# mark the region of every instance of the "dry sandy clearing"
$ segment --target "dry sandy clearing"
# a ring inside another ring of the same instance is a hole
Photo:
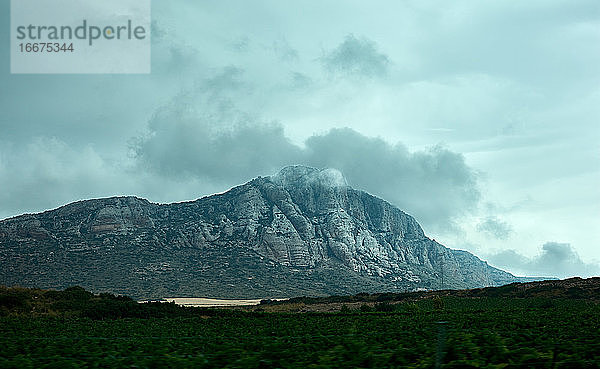
[[[259,299],[248,299],[250,300],[235,299],[231,300],[225,299],[193,298],[165,298],[164,300],[170,302],[174,302],[179,305],[191,307],[214,307],[237,306],[241,306],[258,305],[261,300]]]

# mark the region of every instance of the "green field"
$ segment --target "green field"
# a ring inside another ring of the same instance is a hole
[[[597,302],[582,299],[518,298],[485,297],[481,298],[444,297],[392,304],[361,305],[357,311],[344,307],[337,313],[269,313],[262,311],[218,310],[177,307],[171,304],[137,304],[124,298],[84,295],[77,291],[77,298],[49,297],[42,294],[25,301],[4,296],[0,325],[0,368],[70,368],[87,367],[182,368],[186,367],[209,368],[341,368],[360,367],[435,368],[438,356],[443,368],[600,368],[600,307]]]

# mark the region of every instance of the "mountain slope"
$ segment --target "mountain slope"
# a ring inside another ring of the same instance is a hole
[[[223,193],[188,202],[158,205],[136,197],[117,197],[76,202],[44,213],[19,216],[0,222],[0,284],[60,288],[77,284],[94,291],[107,291],[126,294],[136,297],[205,296],[226,298],[281,297],[384,291],[399,291],[418,288],[468,288],[503,284],[520,280],[510,274],[489,266],[468,252],[449,249],[426,237],[418,223],[410,216],[381,199],[347,186],[341,174],[333,169],[321,170],[300,166],[282,168],[274,177],[258,178]]]

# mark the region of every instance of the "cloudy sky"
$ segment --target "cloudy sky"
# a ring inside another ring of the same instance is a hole
[[[585,276],[600,275],[600,7],[599,1],[456,1],[443,3],[423,1],[170,1],[153,1],[152,73],[148,75],[11,75],[9,48],[0,48],[0,219],[27,212],[40,212],[75,200],[118,195],[136,195],[157,202],[190,200],[227,189],[261,175],[273,174],[284,165],[297,163],[341,169],[350,185],[384,198],[417,218],[429,236],[452,248],[467,249],[494,265],[520,275]],[[9,45],[9,1],[0,1],[0,38]]]

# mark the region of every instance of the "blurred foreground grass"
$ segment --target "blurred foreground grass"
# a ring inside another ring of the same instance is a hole
[[[41,289],[34,295],[23,289],[20,296],[8,298],[7,288],[0,293],[0,368],[78,368],[82,367],[193,368],[350,368],[362,367],[435,368],[438,354],[442,368],[600,368],[600,307],[597,302],[583,299],[477,297],[437,297],[393,304],[386,303],[343,306],[338,313],[272,313],[254,311],[183,308],[170,304],[138,304],[128,298],[94,294],[75,288],[65,291],[51,291],[54,295],[47,297]]]

